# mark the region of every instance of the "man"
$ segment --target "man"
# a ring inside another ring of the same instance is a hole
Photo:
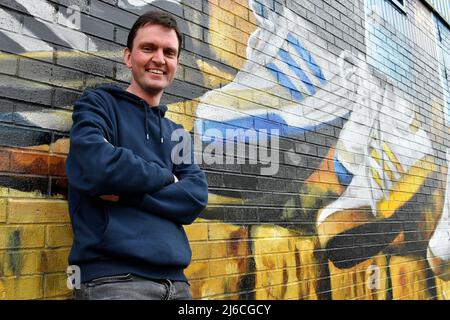
[[[124,51],[124,61],[132,74],[131,84],[126,91],[116,86],[104,86],[87,92],[74,104],[73,125],[70,136],[71,142],[66,166],[69,185],[68,198],[74,238],[73,246],[69,257],[69,264],[79,267],[81,275],[81,288],[74,293],[77,299],[192,299],[189,285],[183,271],[190,263],[191,250],[182,225],[192,223],[207,204],[207,185],[205,175],[194,162],[191,148],[191,163],[178,163],[170,158],[175,142],[171,141],[172,132],[183,127],[163,117],[168,107],[159,104],[164,90],[173,81],[179,61],[182,38],[175,20],[171,15],[157,11],[150,11],[138,18],[129,33],[127,47]]]

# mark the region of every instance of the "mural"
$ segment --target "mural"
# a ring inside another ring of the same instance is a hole
[[[61,201],[67,196],[63,157],[68,149],[68,134],[71,124],[71,104],[86,87],[111,82],[125,87],[128,79],[121,64],[124,36],[138,14],[152,8],[168,10],[178,16],[186,40],[182,63],[183,71],[165,97],[175,121],[180,121],[200,139],[201,151],[219,150],[224,143],[231,142],[249,149],[245,155],[233,154],[230,161],[201,162],[210,182],[210,204],[195,224],[186,228],[193,247],[193,262],[187,271],[195,298],[280,299],[449,299],[450,243],[448,150],[446,161],[442,161],[441,147],[434,137],[435,131],[448,132],[438,119],[430,125],[421,114],[423,108],[434,110],[432,117],[438,118],[446,112],[445,81],[440,76],[445,97],[429,97],[419,104],[414,51],[446,47],[422,35],[411,40],[408,29],[422,20],[409,21],[399,13],[385,14],[394,8],[388,1],[360,0],[365,29],[353,36],[365,46],[330,46],[331,31],[316,33],[319,22],[307,15],[298,0],[282,7],[270,0],[224,2],[204,1],[197,7],[210,17],[192,15],[194,3],[181,1],[119,0],[116,7],[97,1],[66,1],[57,9],[48,1],[40,1],[41,6],[25,0],[14,0],[0,6],[0,13],[9,23],[7,28],[0,23],[0,78],[5,80],[0,83],[0,158],[8,160],[0,175],[0,192],[7,201],[12,197],[34,198]],[[19,225],[8,231],[6,253],[0,253],[2,276],[20,278],[30,256],[20,250],[27,242],[27,231]],[[64,270],[64,247],[54,254],[51,245],[40,258],[39,272],[57,272],[51,282],[56,296],[70,294],[57,288],[65,285]],[[264,174],[265,164],[252,162],[251,145],[260,150],[268,147],[279,170],[270,176]],[[66,247],[70,245],[67,221],[56,220],[65,224],[51,230]],[[270,144],[262,145],[253,133],[269,132]],[[433,59],[444,65],[449,51],[438,50]],[[386,37],[389,25],[401,30],[396,37]],[[23,32],[19,32],[20,18],[16,12],[25,13]],[[437,34],[426,22],[420,29]],[[111,21],[112,15],[120,28],[104,21]],[[57,15],[58,23],[49,18],[48,14]],[[227,129],[235,133],[228,142]],[[246,19],[231,18],[229,12]]]

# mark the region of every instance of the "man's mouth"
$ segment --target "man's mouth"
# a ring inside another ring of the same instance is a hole
[[[161,75],[165,73],[161,70],[155,69],[146,69],[146,72],[150,72],[149,73]]]

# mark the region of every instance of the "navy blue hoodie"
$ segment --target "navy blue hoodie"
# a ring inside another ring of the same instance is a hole
[[[73,124],[70,135],[70,149],[66,163],[66,168],[69,185],[68,196],[70,214],[74,235],[74,240],[69,259],[69,265],[78,265],[81,270],[81,281],[85,282],[98,277],[130,273],[153,279],[165,279],[187,281],[183,271],[191,261],[191,250],[182,225],[192,223],[206,206],[208,194],[205,175],[196,164],[174,164],[171,159],[172,148],[179,142],[171,141],[172,131],[183,127],[165,118],[166,106],[150,107],[144,100],[116,86],[105,86],[92,90],[88,90],[74,103]],[[100,195],[118,195],[120,200],[116,202],[101,200]],[[175,183],[174,175],[180,180]]]

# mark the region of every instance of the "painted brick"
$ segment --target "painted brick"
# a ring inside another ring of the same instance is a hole
[[[231,258],[223,260],[213,260],[209,262],[210,268],[210,276],[214,277],[217,276],[227,276],[237,274],[241,274],[245,272],[242,267],[245,266],[246,258],[236,258],[230,259]]]
[[[82,73],[65,68],[43,63],[28,59],[20,59],[19,64],[19,76],[29,79],[48,83],[73,89],[80,89],[83,85],[83,81],[84,75]]]
[[[0,72],[4,74],[13,75],[17,74],[17,57],[14,56],[6,53],[1,53],[0,51]]]
[[[26,0],[2,0],[2,5],[10,8],[24,13],[29,14],[35,17],[52,22],[56,11],[56,7],[47,1],[43,0],[37,0],[30,2]]]
[[[5,199],[0,199],[0,223],[2,223],[6,222],[7,210],[7,200]]]
[[[211,3],[209,5],[209,15],[211,16],[230,25],[234,25],[235,23],[235,18],[234,14],[226,11],[222,9]]]
[[[207,224],[203,223],[193,223],[195,224],[188,225],[184,227],[186,233],[188,237],[189,241],[196,241],[207,240],[208,238],[208,228]]]
[[[184,0],[183,3],[184,5],[189,6],[197,10],[201,11],[202,9],[202,0]]]
[[[87,13],[89,12],[89,0],[50,0],[58,4],[65,5],[63,6],[68,7],[73,6],[75,10]]]
[[[89,75],[86,75],[86,79],[85,84],[86,88],[94,88],[100,85],[111,84],[115,84],[117,83],[113,80],[98,76],[91,75],[87,74]]]
[[[66,176],[65,165],[66,156],[57,156],[51,155],[53,156],[49,156],[49,174],[53,176]]]
[[[0,285],[0,300],[24,300],[39,299],[43,297],[42,286],[42,276],[32,276],[34,277],[4,278]]]
[[[4,75],[0,75],[0,83],[7,83],[9,86],[0,86],[0,96],[15,99],[22,101],[32,102],[47,105],[51,105],[51,100],[52,88],[49,86],[34,82],[20,79]]]
[[[44,247],[45,235],[45,230],[44,226],[37,225],[27,226],[20,226],[0,225],[0,249],[9,249],[32,248]]]
[[[233,240],[240,239],[245,239],[247,235],[247,231],[246,227],[236,226],[227,224],[219,223],[209,223],[208,226],[208,236],[210,240],[218,240],[235,239]]]
[[[5,29],[13,32],[18,33],[20,32],[21,23],[20,21],[21,17],[17,14],[13,12],[10,12],[1,8],[0,9],[0,27],[1,29]]]
[[[209,263],[207,262],[193,262],[185,269],[185,273],[188,278],[193,280],[198,279],[207,278],[209,275]]]
[[[68,257],[71,249],[59,249],[57,250],[49,250],[41,251],[41,271],[45,273],[65,272],[68,266]]]
[[[15,197],[19,197],[40,198],[48,193],[48,178],[30,177],[17,175],[13,176],[9,174],[7,175],[0,175],[0,185],[8,187],[1,189],[1,196]]]
[[[54,107],[67,109],[72,110],[73,108],[73,104],[77,98],[81,95],[78,91],[74,91],[69,89],[63,88],[55,88],[54,93],[52,105]]]
[[[4,262],[0,267],[0,271],[2,275],[6,277],[13,276],[19,277],[19,276],[40,274],[40,251],[32,251],[17,249],[11,249],[4,252],[0,252],[0,261]]]
[[[9,200],[8,215],[8,223],[58,223],[69,222],[68,206],[66,201],[56,200]]]
[[[71,246],[72,244],[73,236],[72,229],[71,225],[46,225],[46,247],[50,247],[53,248]]]
[[[236,2],[231,0],[219,0],[219,7],[223,8],[223,9],[228,11],[231,12],[237,16],[246,20],[248,19],[249,11],[247,7],[242,6]]]
[[[126,28],[131,28],[132,24],[133,24],[137,17],[134,15],[126,11],[121,9],[101,2],[97,0],[92,0],[90,4],[91,4],[90,9],[90,14],[103,20],[108,21],[112,21],[116,24]]]
[[[71,299],[73,296],[73,291],[67,288],[67,277],[65,273],[63,274],[49,274],[44,276],[44,299],[50,298],[54,299],[56,297],[62,297],[66,299]]]
[[[98,37],[109,40],[114,40],[114,25],[111,24],[84,14],[80,14],[80,26],[77,26],[77,30],[78,30],[85,34],[89,34]],[[73,22],[69,20],[66,16],[64,12],[59,12],[58,17],[58,23],[64,26],[73,27]]]
[[[205,260],[210,258],[211,254],[211,244],[205,241],[201,241],[203,242],[190,242],[190,246],[192,251],[192,261]]]
[[[116,75],[115,79],[121,81],[129,83],[131,82],[131,78],[132,78],[130,70],[122,63],[117,63],[116,66]]]
[[[10,168],[11,172],[24,173],[34,174],[39,175],[47,175],[49,172],[49,162],[48,155],[27,153],[28,152],[13,151],[11,153]]]
[[[0,150],[0,171],[9,171],[10,169],[10,152],[5,150]]]
[[[118,27],[115,27],[115,42],[117,42],[119,44],[124,46],[125,47],[127,45],[128,31],[127,29],[123,29]]]
[[[70,145],[69,139],[67,137],[61,136],[59,136],[55,138],[55,141],[51,144],[50,151],[53,153],[68,154]]]
[[[88,38],[88,47],[87,51],[92,54],[106,59],[112,60],[119,63],[123,63],[123,46],[119,45],[97,38]]]
[[[114,62],[104,59],[99,58],[95,56],[75,51],[68,51],[58,50],[56,56],[56,63],[59,65],[69,67],[87,73],[91,73],[111,77],[113,76],[114,66]]]
[[[31,17],[25,16],[24,18],[23,33],[26,35],[50,42],[51,43],[63,46],[69,48],[80,50],[86,50],[86,40],[87,36],[79,31],[71,29],[67,27],[62,26],[46,22],[39,21]]]

